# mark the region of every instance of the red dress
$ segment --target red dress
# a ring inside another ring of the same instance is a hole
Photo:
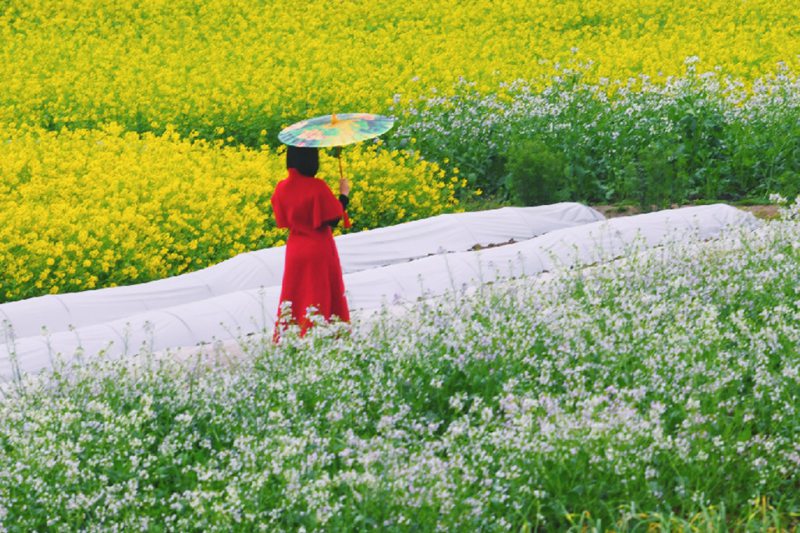
[[[291,302],[292,320],[300,325],[303,335],[311,324],[307,317],[307,308],[312,307],[328,321],[334,316],[344,321],[349,321],[349,311],[345,295],[341,266],[330,223],[344,217],[343,208],[326,183],[320,179],[303,175],[294,168],[290,168],[288,178],[278,183],[272,196],[271,201],[278,228],[289,228],[280,303]],[[280,322],[276,328],[276,339],[281,326]]]

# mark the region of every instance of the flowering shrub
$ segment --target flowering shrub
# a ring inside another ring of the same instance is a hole
[[[416,305],[404,316],[389,312],[372,323],[357,323],[351,337],[338,325],[316,328],[302,340],[288,334],[278,347],[269,343],[235,366],[209,367],[178,363],[175,357],[143,354],[133,360],[93,362],[77,369],[7,385],[0,407],[0,524],[11,529],[179,529],[352,530],[356,529],[471,530],[609,530],[681,529],[792,530],[800,505],[796,474],[800,469],[800,308],[798,304],[800,233],[796,203],[786,208],[789,218],[752,230],[733,230],[711,243],[684,242],[653,251],[632,250],[627,259],[585,270],[561,271],[544,284],[523,280]]]
[[[146,281],[205,267],[244,251],[283,244],[286,232],[275,227],[269,200],[275,183],[286,176],[283,152],[236,147],[182,138],[172,130],[160,135],[125,132],[116,124],[97,130],[48,132],[38,128],[0,128],[0,283],[0,301]],[[407,154],[367,146],[344,150],[344,166],[353,186],[351,211],[355,231],[434,215],[457,208],[454,194],[461,181],[447,176],[438,166]],[[322,156],[320,175],[337,191],[338,165],[333,158]]]

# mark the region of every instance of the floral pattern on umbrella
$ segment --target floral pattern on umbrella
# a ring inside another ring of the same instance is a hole
[[[348,113],[336,115],[325,115],[301,121],[291,125],[281,131],[278,137],[281,142],[288,145],[303,147],[324,147],[343,146],[376,137],[389,130],[394,122],[394,118],[368,113]]]

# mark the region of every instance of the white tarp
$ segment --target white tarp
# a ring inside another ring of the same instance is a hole
[[[519,243],[477,251],[432,256],[409,262],[347,274],[345,279],[348,301],[352,310],[374,309],[384,304],[413,301],[420,297],[442,295],[452,290],[509,277],[535,275],[561,265],[585,265],[621,256],[635,243],[641,247],[654,247],[673,240],[713,237],[726,227],[757,224],[753,216],[730,206],[718,205],[686,208],[620,218],[559,230]],[[78,348],[82,354],[91,355],[101,352],[113,357],[137,353],[143,348],[154,351],[234,338],[253,333],[271,333],[276,315],[280,286],[235,292],[205,300],[145,313],[124,319],[54,334],[50,338],[32,337],[17,340],[13,349],[16,366],[23,373],[50,367],[53,353],[60,353],[72,360]],[[11,361],[10,345],[0,346],[0,377],[8,379],[13,375],[15,366]]]
[[[166,308],[239,291],[281,284],[285,247],[277,247],[242,254],[203,270],[142,284],[59,295],[49,295],[0,305],[0,322],[6,321],[17,338],[41,334],[43,326],[50,333],[106,322],[149,311]],[[340,236],[336,239],[344,274],[392,264],[405,262],[437,253],[466,251],[476,245],[485,246],[529,239],[549,231],[602,220],[603,216],[595,210],[577,203],[561,203],[553,205],[522,208],[509,207],[486,211],[442,215],[389,227]],[[0,333],[0,344],[6,341]]]

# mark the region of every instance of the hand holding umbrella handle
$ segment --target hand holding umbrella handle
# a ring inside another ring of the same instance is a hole
[[[349,196],[350,186],[348,180],[344,177],[343,172],[341,153],[342,152],[341,147],[336,147],[334,150],[334,155],[338,160],[340,173],[339,188],[340,194],[347,196]]]
[[[340,195],[349,196],[350,190],[350,186],[348,180],[344,177],[343,172],[341,156],[341,147],[335,147],[334,153],[339,162],[340,177],[339,184],[339,189]],[[343,225],[345,229],[349,229],[351,226],[351,222],[348,214],[346,210],[343,211]]]
[[[347,201],[348,196],[349,198],[350,187],[349,183],[347,179],[341,176],[339,183],[340,201],[343,201],[343,225],[345,229],[349,229],[351,226],[351,222],[348,214],[346,209]],[[342,200],[342,196],[345,196],[344,200]]]

